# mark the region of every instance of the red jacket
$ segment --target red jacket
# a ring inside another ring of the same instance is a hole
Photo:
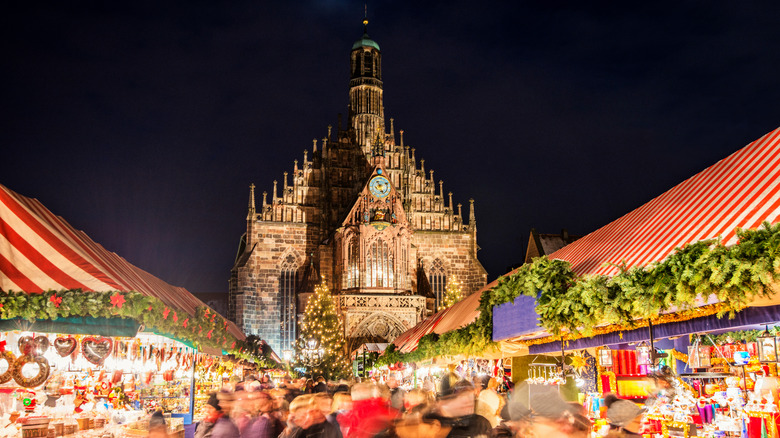
[[[393,420],[397,417],[398,413],[395,409],[391,408],[386,401],[380,398],[371,398],[363,400],[353,401],[352,408],[349,412],[339,415],[338,420],[344,438],[371,438],[378,433],[388,428]]]

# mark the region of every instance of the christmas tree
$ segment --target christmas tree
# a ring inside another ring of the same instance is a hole
[[[296,342],[296,355],[300,365],[307,366],[305,350],[312,339],[319,342],[318,348],[321,352],[321,360],[317,363],[310,363],[306,370],[311,370],[313,377],[321,375],[328,379],[335,379],[349,375],[351,368],[344,350],[345,341],[342,322],[337,313],[334,301],[327,286],[324,281],[316,286],[314,293],[309,299],[301,325],[299,336]]]
[[[449,307],[462,300],[462,291],[460,282],[453,276],[448,279],[445,289],[445,295],[443,301],[443,307]]]

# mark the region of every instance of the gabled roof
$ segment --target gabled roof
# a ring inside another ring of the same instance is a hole
[[[108,251],[82,231],[76,230],[61,217],[56,216],[36,199],[25,197],[0,184],[0,275],[0,290],[38,293],[48,290],[82,289],[87,292],[132,291],[157,298],[168,305],[176,307],[194,315],[197,307],[206,305],[184,288],[173,286],[137,267],[115,253]],[[228,331],[239,339],[244,339],[245,335],[232,322],[228,322]]]
[[[620,271],[617,265],[642,266],[661,261],[673,253],[674,249],[694,242],[721,237],[726,246],[737,243],[736,228],[755,229],[765,222],[776,223],[780,218],[780,127],[686,180],[635,210],[553,253],[549,258],[569,261],[578,275],[596,274],[613,276]]]

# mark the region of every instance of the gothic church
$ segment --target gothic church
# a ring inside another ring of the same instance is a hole
[[[486,285],[487,274],[477,258],[476,224],[473,200],[469,200],[468,222],[464,222],[461,204],[454,204],[452,192],[445,194],[442,181],[435,182],[433,169],[426,172],[425,161],[415,159],[415,149],[404,144],[403,129],[396,135],[392,117],[387,127],[383,106],[382,61],[380,46],[367,35],[364,22],[364,36],[352,45],[349,90],[348,123],[343,128],[340,115],[336,131],[328,126],[327,135],[305,152],[301,160],[295,160],[291,172],[284,172],[281,184],[274,180],[271,194],[264,192],[257,208],[255,199],[254,184],[250,186],[246,233],[242,238],[229,283],[229,316],[248,334],[257,334],[280,353],[294,348],[297,322],[315,285],[324,280],[333,294],[344,323],[347,337],[376,341],[390,341],[439,308],[448,281],[458,281],[465,296]]]

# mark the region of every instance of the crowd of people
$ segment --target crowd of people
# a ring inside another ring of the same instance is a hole
[[[399,378],[391,373],[383,384],[355,381],[329,384],[322,378],[293,380],[286,377],[277,387],[266,377],[256,380],[252,378],[234,385],[226,386],[209,398],[205,418],[196,425],[194,438],[407,438],[516,437],[520,438],[591,437],[592,426],[581,404],[564,401],[553,386],[523,385],[506,394],[498,394],[495,380],[485,377],[472,380],[459,379],[456,375],[444,376],[435,391],[425,386],[404,391],[400,386]],[[639,437],[638,425],[643,411],[631,402],[608,397],[607,417],[612,426],[609,437]],[[156,430],[150,426],[150,436],[164,436],[164,428]]]

